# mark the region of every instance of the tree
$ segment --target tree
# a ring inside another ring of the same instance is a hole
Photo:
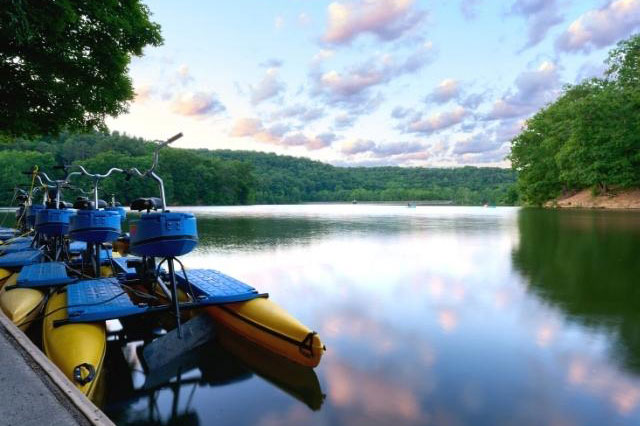
[[[535,204],[541,204],[565,192],[591,187],[599,192],[606,192],[615,187],[631,187],[640,185],[640,87],[640,35],[621,42],[610,52],[606,63],[608,67],[603,78],[593,78],[576,85],[565,87],[563,94],[554,102],[541,110],[528,120],[525,129],[512,140],[511,162],[513,167],[518,173],[518,186],[524,201]]]
[[[149,9],[137,0],[0,0],[0,134],[23,136],[58,133],[63,129],[76,130],[105,129],[104,120],[107,115],[114,116],[126,111],[127,103],[134,95],[131,79],[127,76],[128,66],[132,55],[140,56],[145,45],[158,45],[162,43],[159,25],[150,21]]]

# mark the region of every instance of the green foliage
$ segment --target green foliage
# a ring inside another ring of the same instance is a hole
[[[640,34],[620,43],[609,55],[604,79],[591,79],[574,86],[569,86],[555,102],[541,110],[527,121],[526,128],[512,140],[512,149],[510,157],[513,167],[518,173],[518,187],[525,202],[539,205],[564,193],[591,187],[598,193],[606,193],[612,187],[634,187],[640,184]]]
[[[0,133],[18,135],[57,134],[61,129],[82,130],[104,127],[105,115],[116,115],[126,110],[126,101],[133,98],[132,82],[127,73],[131,55],[140,56],[145,45],[159,45],[162,41],[159,26],[149,20],[149,9],[137,0],[118,1],[112,0],[93,1],[89,0],[4,0],[0,9],[0,115]]]
[[[0,189],[0,195],[1,205],[9,205],[12,195],[12,189],[17,185],[23,185],[28,187],[32,184],[32,180],[31,176],[24,175],[23,172],[33,170],[36,165],[41,169],[49,169],[55,164],[53,156],[49,153],[41,153],[30,151],[25,152],[12,150],[0,151],[0,181],[4,185]]]
[[[201,151],[203,154],[227,160],[243,161],[252,164],[256,181],[256,203],[281,203],[335,201],[418,201],[427,200],[452,201],[457,204],[476,205],[487,203],[491,204],[512,205],[518,201],[514,186],[515,175],[512,171],[498,168],[485,168],[467,167],[451,169],[437,168],[368,167],[341,168],[306,159],[247,151],[215,150],[217,151]]]
[[[454,169],[403,168],[399,167],[342,168],[306,159],[247,151],[210,150],[191,150],[167,148],[161,151],[158,173],[164,178],[167,199],[170,205],[226,205],[256,203],[286,203],[346,201],[413,201],[430,200],[451,201],[456,204],[475,205],[481,204],[512,205],[518,202],[514,172],[507,169],[466,167]],[[63,134],[57,137],[45,137],[31,140],[15,139],[5,144],[0,144],[0,168],[11,166],[12,170],[29,170],[36,162],[49,172],[52,164],[81,164],[92,171],[103,173],[112,167],[147,169],[151,163],[153,143],[115,133]],[[101,196],[107,200],[113,193],[120,202],[127,203],[138,197],[159,195],[157,186],[153,181],[134,178],[126,180],[124,175],[117,174],[101,184]],[[87,179],[79,178],[72,182],[88,191],[91,183]],[[17,174],[14,180],[4,180],[11,186],[16,183],[26,183],[28,177]],[[11,195],[0,193],[0,202],[6,205]],[[44,154],[40,163],[34,159],[35,150]],[[66,194],[67,201],[78,194]]]

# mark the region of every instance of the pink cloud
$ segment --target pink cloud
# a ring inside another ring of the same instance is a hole
[[[172,111],[178,114],[188,116],[199,116],[216,114],[225,110],[226,109],[214,93],[196,92],[186,92],[175,96],[171,103],[171,107]]]
[[[327,132],[310,137],[300,132],[292,133],[288,133],[290,129],[288,126],[277,124],[269,127],[265,127],[260,119],[254,118],[242,118],[235,121],[230,132],[230,136],[235,137],[245,137],[253,139],[256,141],[286,147],[302,146],[309,150],[316,150],[328,147],[337,139],[335,134]]]
[[[251,100],[252,104],[257,105],[263,101],[277,96],[285,89],[285,85],[279,80],[277,68],[268,68],[262,80],[255,86],[250,87]]]
[[[434,53],[432,44],[427,42],[405,57],[397,57],[391,54],[379,55],[353,67],[345,69],[341,71],[331,70],[323,73],[316,70],[311,74],[313,81],[315,94],[325,95],[331,103],[336,103],[364,105],[367,99],[367,95],[372,88],[389,82],[401,76],[416,73],[434,59]]]
[[[462,122],[468,113],[463,107],[458,106],[451,110],[434,114],[424,119],[418,119],[410,122],[407,127],[407,131],[415,133],[424,133],[426,134],[431,133],[453,126]]]
[[[442,81],[433,91],[428,97],[427,100],[433,101],[440,104],[445,103],[452,99],[456,98],[460,93],[459,82],[451,78],[447,78]]]
[[[599,9],[588,11],[570,24],[566,31],[562,33],[556,41],[557,50],[574,52],[581,51],[588,52],[596,48],[601,48],[609,45],[627,36],[640,27],[640,0],[617,0],[611,2]]]
[[[515,93],[506,95],[495,102],[492,109],[486,117],[490,120],[516,117],[528,115],[555,98],[559,84],[559,78],[557,66],[550,62],[544,61],[537,69],[523,72],[516,78],[515,83],[517,90]]]
[[[414,0],[360,0],[351,2],[333,2],[328,7],[328,23],[326,32],[324,36],[324,41],[335,44],[347,43],[361,34],[368,33],[374,34],[383,40],[394,40],[418,25],[424,17],[424,12],[413,9]]]

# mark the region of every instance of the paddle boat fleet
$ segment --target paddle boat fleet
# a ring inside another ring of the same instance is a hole
[[[186,270],[179,257],[190,253],[198,244],[197,221],[192,213],[168,211],[163,182],[156,172],[160,150],[183,135],[179,134],[156,146],[151,168],[143,172],[135,168],[127,170],[114,167],[104,174],[91,173],[80,165],[64,166],[64,179],[54,179],[36,167],[28,173],[32,182],[27,187],[15,188],[14,197],[19,204],[16,214],[16,229],[0,228],[0,307],[5,315],[24,332],[38,324],[41,328],[41,345],[46,356],[89,398],[96,399],[103,375],[108,333],[106,321],[118,320],[122,325],[117,333],[123,341],[143,333],[149,343],[170,330],[177,332],[178,339],[182,338],[184,322],[206,312],[222,335],[238,335],[263,349],[307,368],[317,367],[325,349],[318,335],[251,286],[215,270],[205,269]],[[100,182],[119,172],[129,178],[153,179],[158,185],[159,197],[134,199],[129,208],[141,214],[130,223],[129,233],[121,232],[127,211],[112,197],[109,204],[100,198]],[[80,178],[89,178],[93,189],[71,203],[64,201],[63,192],[79,190],[72,182]]]

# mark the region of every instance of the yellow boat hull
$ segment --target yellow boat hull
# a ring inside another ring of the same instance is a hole
[[[35,289],[25,288],[14,288],[7,291],[7,286],[15,285],[18,274],[14,274],[6,280],[0,292],[0,308],[7,317],[23,331],[27,330],[37,317],[40,312],[45,299],[45,294],[41,291]]]
[[[43,321],[43,347],[47,356],[67,377],[76,387],[91,399],[98,398],[99,389],[98,383],[102,373],[106,348],[106,330],[105,323],[69,324],[54,327],[54,321],[66,319],[67,315],[66,310],[67,297],[65,293],[54,293],[49,299],[46,309],[46,316]]]
[[[325,349],[318,335],[305,326],[279,306],[267,298],[257,298],[250,301],[213,306],[206,308],[209,315],[218,323],[251,341],[269,350],[287,358],[299,364],[310,367],[316,367],[319,363]]]
[[[0,268],[0,287],[3,286],[7,279],[13,275],[13,272],[10,271],[3,268]]]

